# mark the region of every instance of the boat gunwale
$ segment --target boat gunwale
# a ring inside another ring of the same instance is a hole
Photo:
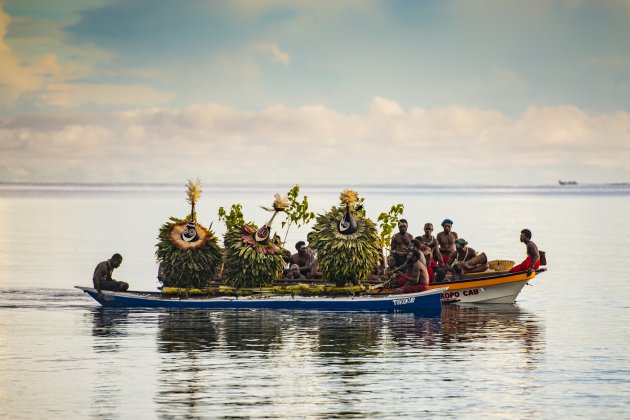
[[[533,279],[537,276],[528,276],[525,269],[524,271],[514,272],[501,272],[495,275],[489,275],[483,276],[483,272],[479,273],[479,277],[467,279],[462,279],[454,281],[450,281],[434,282],[429,285],[430,288],[435,288],[445,286],[457,286],[464,285],[468,286],[477,282],[490,282],[490,285],[512,283],[510,282],[528,281]],[[495,280],[505,278],[507,277],[515,277],[513,280],[494,283]],[[540,268],[535,270],[536,275],[547,270],[547,268]],[[478,287],[483,285],[470,286],[473,287]]]
[[[108,295],[118,297],[148,300],[200,302],[229,301],[274,301],[278,302],[287,301],[328,301],[345,302],[360,301],[364,302],[389,301],[400,299],[420,297],[444,292],[449,289],[446,287],[435,288],[419,292],[403,294],[371,295],[373,294],[342,296],[332,296],[266,295],[230,296],[208,297],[185,297],[181,295],[165,295],[160,292],[140,291],[127,291],[123,292],[103,290],[102,293],[106,296]],[[73,286],[86,293],[98,293],[93,287],[80,286]]]

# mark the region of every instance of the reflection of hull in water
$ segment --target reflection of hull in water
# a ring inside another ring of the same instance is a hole
[[[510,342],[521,345],[526,353],[539,353],[543,351],[545,343],[542,333],[543,326],[540,320],[532,313],[522,309],[517,305],[493,304],[459,304],[457,305],[445,305],[441,315],[441,337],[444,345],[454,342],[487,342],[487,340],[499,340],[503,349]]]
[[[423,292],[399,295],[385,296],[328,297],[273,296],[267,297],[243,297],[193,298],[183,299],[179,297],[171,297],[152,292],[123,292],[103,291],[104,299],[100,300],[95,289],[87,287],[74,286],[87,293],[104,307],[143,308],[196,308],[219,309],[267,309],[300,310],[355,311],[396,311],[419,312],[439,312],[441,308],[440,293],[447,291],[445,287]]]

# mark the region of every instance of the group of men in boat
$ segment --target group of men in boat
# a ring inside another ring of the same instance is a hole
[[[433,225],[429,223],[424,224],[424,234],[415,238],[408,231],[408,221],[400,218],[398,225],[399,232],[394,235],[391,242],[391,252],[388,258],[386,267],[383,260],[380,266],[375,268],[372,279],[393,279],[403,294],[426,290],[431,282],[444,280],[449,272],[455,280],[463,274],[485,271],[489,268],[485,253],[479,253],[469,246],[466,240],[458,237],[457,233],[452,231],[453,220],[445,219],[442,223],[443,231],[433,236]],[[288,268],[284,270],[283,277],[290,279],[322,278],[316,256],[316,251],[306,245],[305,241],[296,242],[297,253],[293,254],[288,253],[285,258]],[[126,291],[130,284],[112,279],[112,271],[122,263],[122,256],[116,253],[109,259],[98,264],[94,270],[93,279],[94,287],[102,298],[102,290]],[[540,266],[540,253],[535,243],[531,240],[532,234],[529,229],[522,229],[519,240],[525,244],[527,257],[523,262],[513,267],[510,272],[526,271],[529,275]],[[310,232],[306,239],[310,241]]]
[[[446,219],[441,223],[443,230],[433,237],[433,225],[429,223],[424,224],[424,234],[414,238],[408,231],[408,221],[400,218],[398,226],[400,231],[393,237],[391,244],[391,254],[388,262],[390,267],[394,267],[392,273],[397,274],[395,281],[402,293],[411,293],[426,290],[431,282],[445,280],[448,273],[452,273],[452,279],[459,280],[463,274],[487,271],[489,267],[485,253],[475,251],[464,238],[459,238],[456,232],[452,231],[453,220]],[[531,240],[532,234],[529,229],[523,229],[520,234],[520,241],[526,245],[526,259],[521,263],[511,268],[510,272],[526,271],[528,276],[540,266],[540,253],[536,244]]]
[[[433,223],[424,224],[424,234],[414,238],[408,231],[408,223],[406,219],[400,219],[398,225],[399,232],[394,235],[391,242],[391,251],[388,263],[389,267],[393,267],[392,273],[397,275],[395,281],[405,294],[426,289],[431,282],[445,280],[447,273],[452,273],[455,278],[467,273],[484,271],[488,269],[487,259],[484,253],[479,253],[472,248],[468,246],[468,242],[452,230],[453,221],[449,219],[444,219],[441,225],[443,230],[433,237]]]
[[[433,225],[429,223],[424,224],[424,234],[414,238],[408,231],[408,223],[406,219],[400,219],[398,223],[398,232],[393,236],[390,247],[390,254],[385,265],[385,258],[380,266],[376,268],[370,279],[374,281],[389,279],[393,276],[400,291],[404,293],[410,293],[427,289],[428,285],[435,281],[444,281],[449,273],[454,280],[460,279],[463,274],[488,271],[488,261],[485,253],[477,251],[468,245],[468,242],[452,230],[453,221],[445,218],[441,225],[443,230],[433,237]],[[282,277],[289,279],[315,279],[322,278],[316,256],[316,251],[300,240],[295,246],[297,252],[293,254],[287,251],[284,258],[287,265]],[[509,271],[527,271],[528,275],[540,266],[540,255],[536,244],[531,241],[531,231],[523,228],[519,239],[526,245],[527,259]],[[310,232],[306,239],[310,242]]]

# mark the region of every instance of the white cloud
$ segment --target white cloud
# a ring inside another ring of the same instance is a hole
[[[279,47],[275,43],[267,42],[255,44],[253,48],[259,51],[270,52],[274,58],[274,62],[283,64],[287,67],[290,63],[290,57],[288,53],[281,51]]]
[[[23,117],[5,120],[0,126],[0,181],[82,180],[87,181],[177,181],[194,175],[219,183],[240,182],[331,182],[348,183],[389,182],[442,183],[453,182],[513,184],[555,182],[569,164],[585,178],[595,181],[621,181],[630,179],[630,114],[622,112],[594,116],[572,106],[540,108],[532,107],[516,119],[496,111],[461,107],[404,109],[391,99],[375,97],[364,114],[339,113],[321,106],[293,107],[277,105],[255,112],[214,104],[200,105],[181,110],[139,110],[100,116],[83,115]]]
[[[376,95],[373,99],[370,105],[369,109],[371,113],[381,113],[387,115],[403,115],[404,111],[400,105],[396,102]]]

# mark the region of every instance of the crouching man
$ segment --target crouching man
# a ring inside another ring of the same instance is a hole
[[[113,270],[121,265],[123,257],[120,254],[116,253],[108,260],[102,262],[97,265],[94,271],[93,278],[93,284],[99,295],[99,299],[103,299],[104,296],[101,290],[118,291],[126,291],[129,287],[128,283],[112,279]]]

